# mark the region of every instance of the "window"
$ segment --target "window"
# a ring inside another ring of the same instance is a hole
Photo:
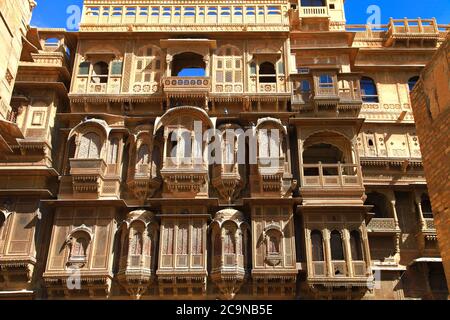
[[[133,256],[141,256],[143,251],[143,237],[142,232],[141,232],[137,230],[133,230],[133,235],[131,239],[130,250],[130,254]]]
[[[108,82],[109,68],[108,64],[104,62],[101,61],[94,64],[92,73],[91,82],[92,83],[106,83]]]
[[[325,0],[301,0],[301,5],[304,7],[310,7],[325,6]]]
[[[433,212],[430,200],[427,194],[422,194],[421,199],[421,203],[420,203],[422,211],[423,217],[426,218],[433,218]]]
[[[259,69],[259,82],[262,83],[276,83],[276,72],[275,68],[273,64],[269,62],[264,62],[260,64]]]
[[[350,233],[350,246],[351,250],[352,260],[357,261],[363,261],[362,244],[360,234],[358,231],[355,230]]]
[[[331,248],[331,252],[332,260],[335,261],[341,261],[345,260],[344,257],[343,246],[342,242],[341,235],[338,231],[335,230],[331,232],[330,242]]]
[[[229,229],[225,231],[224,244],[224,254],[236,254],[235,245],[234,233],[232,229]]]
[[[117,76],[121,76],[122,75],[122,71],[123,63],[122,61],[113,61],[111,64],[111,75]]]
[[[312,260],[315,261],[324,261],[324,254],[323,239],[322,234],[319,230],[315,230],[311,232],[312,255]]]
[[[375,218],[388,218],[389,216],[388,206],[388,202],[386,198],[383,194],[376,192],[372,192],[367,195],[367,198],[365,202],[365,205],[372,205],[373,207],[372,211],[375,215]]]
[[[99,159],[101,151],[100,136],[95,133],[91,132],[82,136],[81,139],[79,147],[78,156],[79,159]]]
[[[162,58],[159,49],[152,47],[147,47],[140,50],[137,55],[135,61],[135,83],[146,83],[159,82],[161,77],[162,69]]]
[[[242,58],[241,54],[237,48],[227,46],[218,51],[216,62],[216,82],[220,84],[221,83],[242,83],[243,79],[242,74]]]
[[[91,237],[87,232],[81,231],[75,231],[70,237],[68,241],[70,253],[69,256],[69,263],[86,263],[88,259],[88,248],[90,243]]]
[[[90,67],[91,65],[89,61],[85,61],[80,63],[78,73],[79,76],[88,76],[90,71]]]
[[[334,86],[333,82],[333,78],[332,76],[327,74],[322,74],[324,75],[320,75],[319,80],[319,88],[333,88]]]
[[[309,93],[311,90],[311,85],[309,81],[307,80],[303,80],[300,82],[299,89],[300,93]]]
[[[281,151],[283,149],[283,145],[284,139],[283,134],[280,129],[274,128],[262,128],[259,132],[259,156],[264,158],[265,157],[275,158],[273,159],[279,158],[283,155]]]
[[[408,85],[409,91],[412,91],[419,79],[419,76],[415,76],[413,77],[408,80]]]
[[[267,252],[269,256],[272,255],[279,255],[281,254],[281,250],[280,246],[281,242],[281,235],[279,231],[277,230],[269,230],[267,233]]]
[[[149,163],[149,148],[147,144],[142,144],[144,145],[141,145],[138,151],[137,162],[137,164],[141,164],[140,165]]]
[[[360,82],[361,85],[362,97],[363,102],[370,103],[378,103],[379,101],[377,90],[375,83],[373,79],[367,77],[363,77]]]

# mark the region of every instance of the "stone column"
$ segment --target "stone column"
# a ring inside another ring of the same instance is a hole
[[[425,230],[427,226],[426,223],[425,218],[424,218],[422,209],[421,204],[421,199],[420,195],[416,190],[415,195],[415,201],[419,215],[420,223],[421,221],[422,230]]]
[[[345,259],[347,266],[347,276],[348,276],[352,277],[354,274],[352,262],[351,248],[350,243],[350,237],[348,229],[344,229],[341,235],[344,246],[345,255]]]
[[[327,267],[328,273],[327,271],[328,276],[334,276],[333,272],[332,261],[331,251],[330,238],[330,232],[328,229],[324,229],[323,232],[323,239],[325,246],[325,259],[327,266]]]

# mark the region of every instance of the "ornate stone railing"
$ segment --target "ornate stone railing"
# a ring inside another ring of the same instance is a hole
[[[319,162],[319,164],[303,164],[301,170],[302,188],[335,188],[362,187],[362,175],[360,166],[355,164],[323,164]],[[305,173],[305,170],[315,173]]]
[[[426,230],[436,230],[435,223],[434,224],[434,219],[432,218],[424,218],[425,222]]]
[[[395,232],[400,231],[396,226],[396,224],[394,218],[373,218],[369,223],[367,226],[369,232]]]
[[[315,7],[301,7],[299,13],[301,18],[306,17],[326,17],[329,15],[327,6],[319,6]]]
[[[211,79],[208,77],[167,77],[163,79],[164,91],[166,93],[174,93],[184,95],[198,94],[200,93],[205,94],[211,92]]]
[[[246,2],[218,0],[212,3],[208,2],[188,4],[180,0],[165,2],[160,0],[144,1],[117,1],[113,4],[99,0],[85,0],[82,21],[79,29],[86,30],[97,25],[110,26],[114,29],[122,27],[134,26],[138,29],[150,29],[161,30],[168,26],[184,29],[189,26],[212,26],[214,31],[214,27],[238,25],[266,25],[282,27],[288,27],[289,23],[287,2],[279,0],[266,1],[262,0],[255,0],[250,3]]]
[[[392,19],[391,17],[388,27],[388,36],[397,36],[420,37],[427,36],[432,37],[439,38],[439,29],[435,19]]]
[[[363,261],[354,261],[352,262],[353,270],[353,276],[357,276],[355,277],[362,276],[366,276],[366,263]]]
[[[327,275],[327,271],[326,264],[324,261],[318,261],[320,262],[315,261],[313,262],[312,263],[313,268],[312,272],[313,276],[318,277],[323,277]]]
[[[104,175],[107,167],[105,161],[102,159],[70,159],[70,165],[71,169],[70,174],[73,175]]]

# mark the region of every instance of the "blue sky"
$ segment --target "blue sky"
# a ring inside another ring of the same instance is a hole
[[[419,17],[426,18],[436,17],[441,25],[450,23],[450,5],[449,0],[350,0],[346,0],[346,8],[347,22],[350,24],[365,24],[369,16],[366,12],[369,5],[378,5],[381,9],[381,15],[382,23],[386,23],[390,17],[399,18],[415,18]],[[82,0],[38,0],[38,5],[34,12],[32,23],[33,26],[42,27],[53,27],[66,28],[66,22],[70,15],[66,13],[68,7],[72,5],[82,6]]]

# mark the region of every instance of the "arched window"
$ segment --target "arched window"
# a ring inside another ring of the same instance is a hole
[[[372,79],[368,77],[363,77],[360,82],[361,85],[362,97],[363,102],[370,103],[378,103],[379,101],[376,85],[373,79]]]
[[[196,53],[190,52],[185,52],[176,55],[173,57],[172,66],[172,76],[183,77],[194,77],[192,76],[204,77],[206,74],[206,64],[202,55]]]
[[[421,201],[420,206],[421,204],[422,213],[424,218],[433,218],[433,212],[431,203],[428,195],[424,193],[421,197]]]
[[[149,162],[149,148],[147,144],[142,144],[144,145],[141,145],[138,151],[137,162],[137,164],[141,165],[148,164]]]
[[[324,254],[323,239],[322,234],[319,230],[315,230],[311,232],[312,255],[312,260],[315,261],[324,261]]]
[[[227,229],[226,231],[225,229],[224,242],[224,254],[235,254],[236,252],[236,246],[235,242],[234,233],[235,233],[233,229]]]
[[[372,212],[375,213],[375,218],[388,218],[389,216],[388,205],[388,201],[384,195],[380,193],[374,192],[370,192],[372,193],[367,194],[367,198],[365,202],[365,205],[373,206]]]
[[[284,155],[283,144],[284,140],[284,136],[280,129],[276,128],[268,127],[266,128],[262,128],[259,131],[259,156],[264,158],[265,157],[269,157],[275,159],[282,157]]]
[[[109,68],[108,64],[105,62],[101,61],[94,64],[91,79],[91,83],[106,83],[108,82]]]
[[[88,259],[88,251],[89,245],[91,241],[91,236],[87,232],[81,231],[75,231],[70,237],[68,241],[70,253],[68,263],[86,263]]]
[[[161,78],[161,74],[163,71],[163,61],[160,50],[154,47],[147,47],[140,50],[137,54],[135,60],[135,74],[134,79],[135,83],[148,83],[159,82]]]
[[[130,254],[133,256],[141,256],[143,251],[143,237],[142,232],[141,232],[137,230],[133,230],[133,234],[131,239],[130,250]]]
[[[419,79],[419,76],[415,76],[413,77],[408,80],[408,85],[409,91],[412,91]]]
[[[276,71],[273,63],[268,62],[264,62],[260,64],[259,69],[259,82],[262,83],[276,83]]]
[[[335,261],[341,261],[345,260],[344,256],[342,240],[341,235],[338,231],[335,230],[331,232],[330,242],[331,248],[331,252],[332,260]]]
[[[242,55],[238,49],[230,46],[222,48],[218,51],[216,59],[216,84],[237,83],[243,83],[242,68],[243,65],[242,60]]]
[[[90,133],[85,134],[81,137],[78,154],[78,158],[81,159],[100,159],[101,149],[100,136],[94,132],[90,132]]]
[[[281,250],[280,246],[281,242],[281,234],[276,230],[269,230],[267,233],[267,252],[269,256],[272,255],[279,255],[281,254]]]
[[[358,231],[354,230],[350,233],[350,246],[351,250],[352,260],[357,261],[361,261],[363,260],[362,243],[361,239],[360,234]]]

